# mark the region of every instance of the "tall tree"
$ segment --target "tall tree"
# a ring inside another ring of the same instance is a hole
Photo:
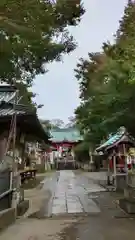
[[[43,127],[49,132],[54,129],[60,129],[64,126],[64,122],[60,119],[56,119],[48,120],[41,119],[40,121]]]
[[[118,30],[116,34],[116,39],[114,44],[106,43],[103,44],[103,52],[99,54],[94,54],[96,57],[96,61],[89,53],[89,58],[87,61],[83,60],[81,62],[77,67],[77,78],[79,82],[80,86],[81,95],[80,96],[82,101],[80,107],[76,111],[76,115],[77,121],[85,136],[87,138],[92,142],[96,144],[110,133],[116,131],[118,127],[125,126],[135,137],[135,129],[134,125],[135,119],[133,112],[135,111],[135,45],[135,33],[134,29],[135,21],[134,14],[135,16],[135,2],[130,0],[127,5],[125,9],[124,15],[122,19]]]
[[[52,128],[61,128],[65,125],[64,124],[63,120],[59,119],[52,119],[50,122],[52,126]]]
[[[68,123],[64,126],[67,128],[71,128],[76,126],[76,120],[75,116],[72,116],[68,118]]]
[[[17,103],[21,104],[28,105],[33,108],[33,107],[37,107],[36,106],[33,101],[33,97],[34,98],[36,94],[35,94],[31,91],[28,89],[27,90],[27,85],[21,82],[19,83],[17,83],[15,84],[17,88],[19,91],[18,98],[19,102]]]
[[[2,0],[0,3],[0,63],[0,80],[10,83],[21,81],[30,85],[32,82],[36,74],[45,73],[46,69],[46,63],[52,62],[54,60],[60,60],[62,53],[68,53],[75,48],[76,44],[72,36],[67,29],[68,26],[74,26],[79,23],[80,19],[84,12],[83,6],[79,0],[72,1],[70,0],[55,0],[57,1],[49,0],[42,1],[36,0],[29,0],[25,1],[15,0]]]
[[[102,53],[91,53],[88,60],[82,60],[81,58],[81,62],[77,65],[77,69],[75,70],[77,79],[78,79],[80,86],[80,91],[81,105],[75,110],[77,124],[79,127],[81,131],[89,141],[94,142],[100,141],[101,136],[104,132],[104,128],[100,129],[99,123],[102,121],[103,117],[102,110],[104,109],[103,98],[105,93],[106,87],[106,81],[107,81],[104,75],[104,71],[103,70],[106,64],[107,60],[106,56]]]
[[[52,128],[52,126],[50,120],[48,120],[40,119],[40,121],[42,125],[46,132],[47,130],[48,134]]]
[[[104,49],[109,57],[111,57],[111,61],[112,63],[108,73],[107,73],[110,80],[109,82],[109,86],[108,90],[110,93],[111,98],[108,107],[111,107],[110,116],[108,123],[111,127],[111,124],[116,127],[123,125],[134,135],[135,135],[134,119],[135,120],[133,113],[135,109],[135,94],[134,96],[135,88],[135,36],[134,27],[135,21],[134,17],[135,11],[135,1],[130,0],[127,5],[125,9],[123,18],[121,19],[119,28],[116,35],[116,43],[112,46],[108,45],[104,45]]]

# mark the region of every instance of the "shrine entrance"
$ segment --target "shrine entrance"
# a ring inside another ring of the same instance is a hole
[[[63,142],[65,143],[57,144],[58,157],[57,155],[57,169],[60,170],[64,170],[66,169],[71,170],[75,169],[75,162],[73,153],[72,148],[73,148],[73,144],[69,143],[65,142],[67,143]]]
[[[56,169],[61,169],[59,170],[66,169],[71,169],[71,170],[76,168],[76,163],[74,157],[74,150],[73,152],[74,146],[75,146],[82,141],[81,137],[77,129],[73,128],[68,128],[64,129],[56,129],[51,132],[51,137],[52,135],[51,142],[51,146],[53,150],[54,152],[55,150],[55,161]]]

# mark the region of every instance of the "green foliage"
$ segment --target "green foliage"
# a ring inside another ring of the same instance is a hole
[[[70,128],[74,128],[76,123],[75,122],[75,118],[73,117],[69,117],[69,123],[65,125],[63,121],[64,120],[59,119],[45,120],[41,120],[41,122],[44,128],[48,129],[49,131],[53,129],[53,130],[65,128],[69,129]]]
[[[89,156],[89,144],[90,146],[89,142],[85,142],[85,141],[81,143],[80,143],[75,146],[73,150],[74,150],[75,156],[76,161],[81,162],[88,162],[90,157]]]
[[[65,128],[75,128],[76,126],[76,120],[74,116],[72,116],[68,118],[68,122],[65,126]]]
[[[45,120],[41,119],[40,121],[42,125],[46,132],[50,133],[50,131],[52,127],[51,122],[49,120]]]
[[[117,31],[114,44],[104,43],[101,53],[93,53],[89,54],[89,58],[87,60],[81,59],[75,71],[80,87],[80,91],[81,105],[75,110],[77,124],[87,140],[94,146],[100,143],[100,141],[107,137],[109,133],[113,133],[115,131],[121,126],[125,126],[132,135],[135,136],[135,114],[134,116],[135,108],[135,33],[134,29],[135,23],[135,2],[130,0],[125,9],[124,15],[120,23],[118,31]]]
[[[74,147],[74,151],[76,152],[80,152],[87,151],[89,154],[89,149],[90,145],[89,142],[83,141],[85,142],[82,142],[78,144]]]
[[[51,128],[54,129],[59,129],[63,127],[64,125],[64,124],[63,120],[59,119],[53,119],[49,122],[51,123]]]
[[[40,121],[42,125],[46,132],[47,131],[49,134],[51,130],[54,129],[61,129],[61,128],[64,124],[64,123],[61,119],[57,119],[47,120],[41,119]]]
[[[27,85],[21,82],[19,84],[19,82],[15,84],[15,85],[19,91],[18,98],[18,103],[21,104],[28,105],[32,108],[36,108],[38,106],[33,102],[33,98],[34,98],[36,94],[35,94],[31,91],[28,89],[27,90]]]
[[[74,26],[78,24],[84,12],[83,7],[79,0],[74,1],[68,0],[56,0],[58,1],[48,0],[43,1],[35,0],[29,0],[25,1],[15,0],[1,0],[0,3],[0,63],[0,79],[5,82],[10,83],[21,81],[29,86],[31,85],[34,77],[38,74],[46,72],[46,64],[52,62],[53,60],[60,61],[62,53],[68,53],[73,50],[77,46],[73,38],[67,29],[68,26]]]

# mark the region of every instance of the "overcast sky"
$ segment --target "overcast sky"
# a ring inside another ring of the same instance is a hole
[[[72,116],[75,108],[79,105],[79,88],[76,80],[74,76],[74,69],[76,66],[77,62],[80,57],[87,57],[88,52],[93,52],[101,50],[102,43],[108,40],[113,42],[113,35],[116,31],[118,27],[119,21],[123,14],[124,8],[128,0],[84,0],[84,4],[86,11],[79,26],[71,30],[78,43],[77,49],[69,55],[64,56],[63,61],[58,63],[53,63],[48,67],[49,71],[48,73],[42,76],[38,76],[35,80],[35,83],[33,87],[33,91],[37,93],[36,102],[39,104],[44,104],[44,107],[38,111],[39,117],[45,119],[53,119],[57,118],[62,119],[66,124],[68,121],[68,117]]]

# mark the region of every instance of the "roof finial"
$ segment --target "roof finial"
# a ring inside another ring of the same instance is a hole
[[[120,134],[121,133],[125,133],[126,132],[126,128],[123,126],[122,125],[119,129]]]

